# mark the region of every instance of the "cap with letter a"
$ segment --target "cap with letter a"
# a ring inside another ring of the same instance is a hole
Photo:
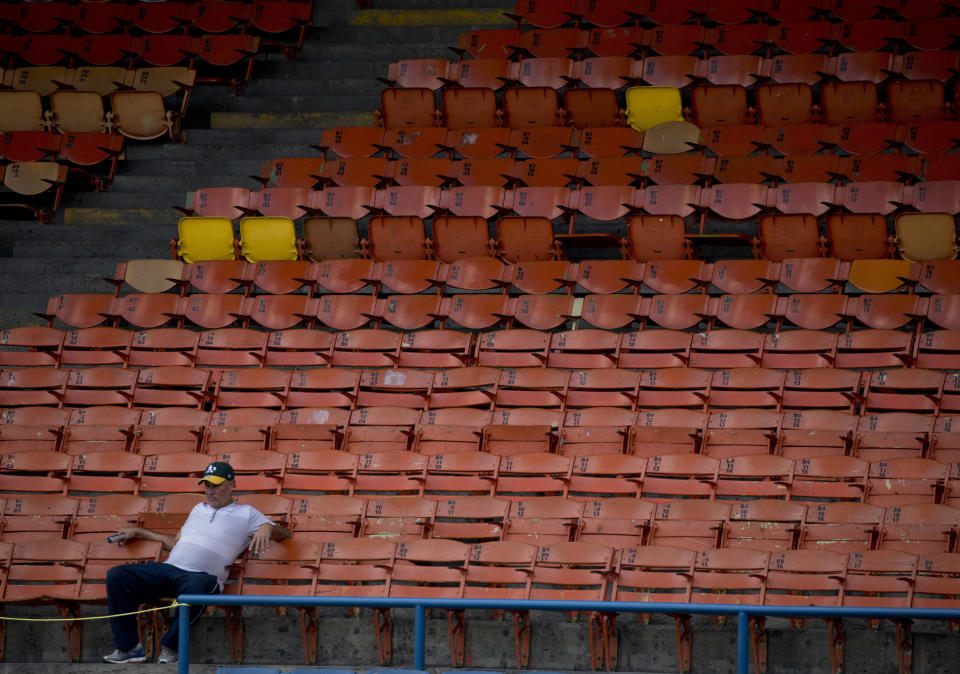
[[[230,464],[226,462],[219,461],[212,463],[207,466],[199,483],[207,482],[214,485],[218,485],[228,480],[235,480],[235,475],[234,470]]]

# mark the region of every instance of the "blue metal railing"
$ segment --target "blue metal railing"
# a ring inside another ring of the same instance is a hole
[[[413,608],[415,612],[414,635],[414,669],[423,671],[425,664],[425,609],[485,609],[654,613],[722,615],[736,615],[738,619],[737,650],[738,674],[748,674],[751,660],[749,652],[749,620],[750,616],[894,619],[960,620],[960,609],[835,608],[783,606],[755,606],[735,605],[590,601],[466,599],[418,598],[326,597],[180,595],[177,600],[184,604],[230,606],[349,606],[379,608]],[[189,610],[187,606],[179,606],[179,673],[189,673]]]

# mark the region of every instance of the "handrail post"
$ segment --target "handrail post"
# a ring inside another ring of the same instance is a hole
[[[425,670],[425,638],[426,634],[425,625],[425,608],[423,604],[418,603],[415,607],[414,642],[414,670]]]
[[[178,608],[179,634],[178,632],[178,670],[179,674],[188,674],[189,670],[189,633],[190,629],[189,612],[189,606],[185,604],[181,604]]]
[[[738,613],[737,649],[738,657],[738,674],[749,674],[750,665],[749,648],[749,622],[750,618],[746,612],[742,611]]]

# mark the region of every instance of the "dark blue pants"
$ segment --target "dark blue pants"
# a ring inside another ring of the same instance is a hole
[[[136,611],[141,604],[164,598],[175,598],[181,594],[211,594],[220,593],[217,576],[202,572],[185,571],[169,564],[157,562],[148,562],[144,564],[130,564],[113,567],[107,573],[106,583],[109,613],[113,615]],[[116,648],[124,652],[133,648],[138,644],[137,616],[131,615],[111,618],[111,625]],[[162,639],[162,644],[174,651],[178,650],[179,619],[175,615],[170,627]],[[190,611],[190,624],[194,622],[204,610],[205,606],[191,606]]]

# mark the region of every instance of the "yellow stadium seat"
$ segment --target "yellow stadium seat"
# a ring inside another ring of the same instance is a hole
[[[627,120],[629,125],[635,129],[644,131],[659,124],[674,121],[683,121],[681,99],[679,89],[672,87],[663,87],[644,86],[629,88],[626,93],[627,111]]]
[[[284,217],[246,217],[239,222],[241,254],[243,258],[250,262],[259,262],[265,260],[296,260],[298,255],[295,230],[293,221]]]
[[[910,277],[911,267],[911,262],[903,260],[860,259],[852,261],[848,278],[848,282],[860,290],[867,293],[884,293],[893,292],[901,288]]]
[[[945,213],[910,213],[898,215],[895,221],[896,241],[901,257],[912,262],[919,262],[943,259],[956,259],[958,252],[956,226],[952,215]]]
[[[190,263],[207,260],[228,260],[235,259],[234,235],[231,221],[227,218],[194,216],[181,218],[178,226],[179,232],[179,238],[177,242],[177,254],[186,262]]]

